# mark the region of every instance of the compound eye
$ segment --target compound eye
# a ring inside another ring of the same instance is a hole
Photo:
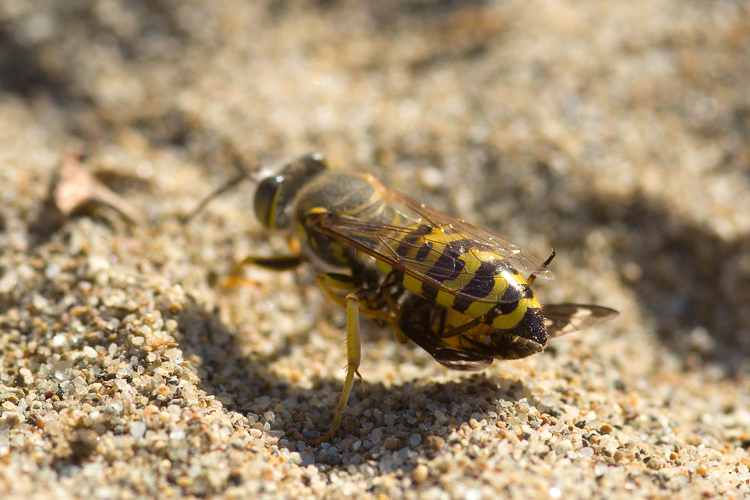
[[[284,229],[289,226],[295,198],[301,189],[328,168],[320,155],[314,154],[302,157],[284,167],[279,174],[270,176],[262,180],[258,185],[254,199],[254,207],[257,218],[264,226],[270,229]]]
[[[280,175],[266,177],[257,186],[254,198],[254,208],[256,216],[260,223],[267,228],[272,229],[280,229],[286,224],[282,216],[280,221],[278,215],[279,205],[279,198],[284,180],[284,176]]]

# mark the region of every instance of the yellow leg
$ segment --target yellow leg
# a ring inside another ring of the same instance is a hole
[[[343,389],[340,399],[335,411],[334,419],[328,432],[313,442],[319,444],[330,440],[335,434],[343,418],[343,412],[347,405],[354,383],[354,376],[362,378],[358,371],[361,359],[361,345],[359,333],[359,313],[375,318],[391,322],[399,340],[405,341],[405,337],[397,328],[399,316],[399,312],[393,299],[383,286],[379,291],[383,293],[392,311],[384,311],[367,307],[361,307],[361,299],[365,299],[370,292],[361,289],[350,276],[332,273],[322,273],[317,276],[317,281],[321,289],[335,302],[346,309],[347,319],[347,371]],[[287,256],[264,258],[250,256],[239,262],[225,282],[226,287],[234,286],[248,281],[241,277],[242,268],[247,265],[257,265],[268,269],[281,271],[296,267],[303,262],[301,255],[294,254]],[[349,292],[346,296],[336,292]]]
[[[335,290],[350,291],[356,290],[357,287],[349,276],[330,273],[322,273],[317,275],[316,279],[319,286],[325,294],[340,306],[344,308],[347,308],[346,298],[336,293]]]
[[[335,292],[336,290],[347,291],[359,291],[358,285],[356,285],[348,275],[337,274],[333,273],[322,273],[317,275],[317,280],[319,287],[323,290],[326,295],[343,308],[347,308],[347,301],[349,296],[343,297]],[[385,311],[363,307],[360,305],[357,310],[366,316],[387,321],[394,323],[394,315]]]
[[[380,287],[380,291],[391,309],[391,316],[390,320],[392,324],[392,329],[394,336],[399,343],[404,344],[408,342],[408,338],[400,329],[401,312],[389,291],[388,288],[394,272],[390,272]]]
[[[361,348],[359,334],[359,300],[357,296],[357,292],[352,292],[346,296],[345,300],[347,315],[347,371],[343,389],[340,399],[335,411],[335,416],[330,429],[326,434],[315,440],[315,444],[319,444],[330,440],[335,434],[341,422],[345,408],[353,388],[355,375],[362,379],[358,371],[361,358]]]

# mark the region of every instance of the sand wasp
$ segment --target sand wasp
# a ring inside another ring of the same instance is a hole
[[[612,318],[618,314],[615,310],[597,306],[565,304],[542,307],[530,286],[536,278],[553,279],[548,266],[554,255],[542,263],[514,244],[462,220],[425,205],[386,187],[369,174],[337,173],[329,170],[320,155],[312,154],[288,164],[281,171],[260,180],[254,196],[254,209],[259,221],[269,229],[291,230],[302,245],[299,254],[265,258],[249,256],[236,266],[234,276],[239,275],[243,266],[253,264],[276,270],[288,270],[308,260],[319,270],[317,281],[323,291],[347,311],[347,370],[343,389],[330,430],[316,441],[328,441],[335,433],[341,421],[361,361],[359,314],[390,322],[399,340],[411,339],[449,369],[480,370],[490,365],[494,359],[518,359],[544,350],[548,337],[577,330]]]

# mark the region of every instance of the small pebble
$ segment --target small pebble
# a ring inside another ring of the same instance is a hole
[[[393,451],[399,448],[400,443],[398,439],[394,437],[390,436],[384,440],[383,446],[388,450]]]
[[[418,464],[414,469],[412,475],[414,480],[417,485],[420,485],[426,481],[429,476],[429,470],[427,466],[423,464]]]

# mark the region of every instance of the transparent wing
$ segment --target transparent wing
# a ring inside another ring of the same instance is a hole
[[[564,303],[566,304],[552,304],[543,306],[543,314],[545,318],[549,337],[555,337],[576,331],[581,330],[614,318],[619,315],[619,311],[601,306],[572,304]]]
[[[490,366],[494,360],[491,356],[487,356],[477,353],[455,349],[419,344],[423,349],[433,356],[436,361],[449,369],[461,371],[480,371]]]
[[[445,292],[476,301],[497,303],[504,300],[501,296],[490,294],[479,296],[464,293],[464,289],[478,273],[467,270],[459,258],[470,252],[482,264],[490,268],[499,266],[512,268],[523,274],[535,274],[538,278],[553,279],[551,271],[540,261],[514,244],[467,222],[425,205],[377,183],[377,187],[396,210],[393,224],[386,224],[364,220],[350,216],[318,212],[309,215],[310,221],[319,230],[362,251],[400,271]],[[452,246],[460,250],[446,251],[447,246]],[[505,300],[515,300],[511,297]]]
[[[486,248],[504,259],[514,268],[523,274],[535,274],[537,278],[554,279],[552,272],[538,259],[516,245],[498,236],[461,219],[419,202],[403,194],[383,186],[386,196],[393,200],[395,205],[402,205],[420,216],[423,222],[433,227],[451,228],[469,239],[473,240],[479,248]]]

